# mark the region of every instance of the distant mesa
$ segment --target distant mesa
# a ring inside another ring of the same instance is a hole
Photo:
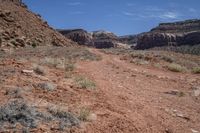
[[[194,20],[189,20],[176,22],[172,23],[162,23],[148,32],[142,33],[135,35],[118,36],[111,32],[106,31],[102,30],[91,32],[86,32],[88,31],[82,29],[62,30],[58,30],[59,32],[68,38],[76,42],[81,45],[92,46],[98,48],[102,48],[119,47],[121,43],[123,47],[131,47],[135,49],[147,49],[156,47],[169,46],[176,46],[187,45],[191,46],[195,45],[200,44],[200,20],[198,19],[192,19]]]
[[[137,39],[137,44],[135,48],[136,49],[147,49],[155,47],[170,46],[176,46],[187,45],[191,46],[195,45],[200,44],[200,20],[198,19],[192,19],[194,20],[189,20],[171,23],[161,23],[158,27],[154,28],[150,31],[138,36]]]

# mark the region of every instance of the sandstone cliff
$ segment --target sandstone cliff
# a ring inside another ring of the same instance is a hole
[[[161,24],[157,27],[153,29],[149,32],[145,33],[137,38],[137,46],[134,48],[139,49],[146,49],[156,47],[167,46],[171,46],[192,45],[200,44],[200,20],[194,19],[196,20],[188,20],[179,22],[171,23],[163,23]]]

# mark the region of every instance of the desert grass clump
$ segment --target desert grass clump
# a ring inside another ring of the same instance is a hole
[[[81,108],[79,114],[79,118],[78,116],[79,120],[84,121],[88,121],[88,116],[89,118],[91,111],[90,113],[90,109],[86,108]]]
[[[75,68],[75,64],[71,62],[67,62],[66,64],[65,62],[65,71],[68,72],[72,72]]]
[[[47,74],[47,70],[43,67],[41,66],[37,66],[34,68],[34,72],[39,75],[45,76]]]
[[[22,95],[22,89],[21,88],[17,88],[13,90],[10,89],[6,90],[5,95],[9,95],[14,97],[12,98],[23,98]]]
[[[35,110],[35,108],[28,105],[24,101],[14,100],[16,101],[12,101],[0,107],[0,125],[1,127],[5,125],[3,124],[9,123],[15,125],[13,124],[20,123],[23,127],[36,128],[38,123],[37,123],[40,118],[39,112]]]
[[[200,74],[200,67],[196,67],[192,69],[192,72],[195,74]]]
[[[42,83],[38,83],[36,87],[40,88],[47,91],[52,91],[57,89],[57,85],[52,83],[46,82]]]
[[[163,60],[167,62],[172,63],[174,62],[174,59],[173,58],[169,56],[164,55],[160,58]]]
[[[47,109],[50,114],[54,117],[54,119],[59,121],[59,130],[64,130],[65,126],[66,127],[78,126],[80,123],[79,119],[71,113],[63,110],[61,108],[57,107],[48,107]]]
[[[82,77],[76,77],[75,80],[75,82],[78,88],[85,89],[95,89],[96,88],[96,84],[92,81],[86,78]]]
[[[176,90],[173,90],[169,92],[165,92],[165,94],[176,95],[174,96],[183,97],[186,95],[184,92]]]
[[[178,64],[173,63],[171,64],[170,64],[167,66],[168,70],[172,71],[173,72],[182,72],[186,70],[186,68]]]
[[[64,67],[64,62],[62,58],[55,58],[51,57],[47,57],[45,58],[41,60],[40,59],[40,64],[50,66],[48,67],[60,68],[64,68],[63,65]]]
[[[73,74],[72,73],[76,67],[74,62],[72,61],[68,61],[66,62],[65,60],[65,66],[64,64],[65,70],[65,78],[71,78]]]
[[[137,65],[148,65],[149,63],[150,62],[142,59],[134,59],[129,62],[132,63],[133,63]]]
[[[75,69],[75,65],[73,64],[68,64],[65,66],[65,70],[68,71],[73,71]]]

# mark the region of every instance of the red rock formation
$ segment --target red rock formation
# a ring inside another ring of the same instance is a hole
[[[117,46],[118,38],[116,35],[110,32],[102,31],[97,31],[90,33],[82,29],[76,29],[72,30],[57,30],[66,37],[76,42],[81,45],[92,46],[98,48],[108,48],[115,47]]]
[[[185,21],[172,23],[165,23],[161,24],[157,27],[146,33],[138,37],[136,49],[146,49],[154,47],[167,46],[174,46],[187,45],[191,45],[200,44],[200,20],[189,20]]]

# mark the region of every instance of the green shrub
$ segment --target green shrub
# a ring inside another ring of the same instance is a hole
[[[196,67],[192,69],[192,72],[195,74],[200,74],[200,67]]]
[[[175,72],[182,72],[186,70],[185,68],[178,64],[173,63],[167,66],[168,70]]]

